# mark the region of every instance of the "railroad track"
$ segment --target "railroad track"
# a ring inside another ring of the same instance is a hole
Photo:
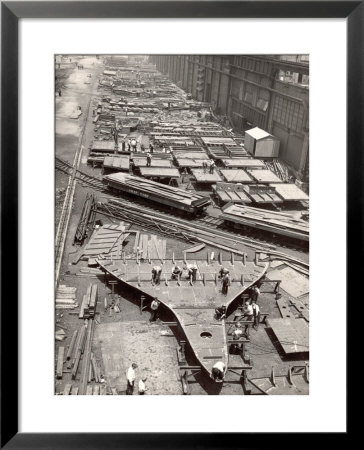
[[[97,191],[102,192],[121,201],[127,206],[142,206],[143,210],[160,213],[164,214],[170,218],[174,218],[178,221],[180,219],[176,211],[172,213],[163,208],[157,206],[156,204],[151,207],[149,203],[143,199],[138,199],[138,201],[132,201],[121,196],[113,194],[103,183],[101,180],[78,169],[75,172],[75,178],[85,185],[90,187]],[[183,218],[184,221],[188,221],[191,225],[194,223],[205,226],[207,230],[212,231],[218,230],[228,234],[232,237],[235,235],[236,239],[246,238],[243,233],[241,233],[237,230],[229,228],[222,219],[211,216],[207,214],[206,215],[189,219]],[[250,243],[258,246],[266,246],[270,247],[277,244],[273,240],[259,233],[255,233],[254,238],[249,238]],[[73,167],[71,164],[57,157],[56,160],[56,169],[69,175],[72,173]],[[280,244],[281,247],[291,249],[300,253],[307,253],[306,249],[290,243],[288,244]]]

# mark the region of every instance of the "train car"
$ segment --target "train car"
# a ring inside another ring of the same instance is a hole
[[[211,202],[210,198],[201,195],[194,192],[190,192],[185,190],[135,176],[123,173],[118,173],[109,175],[103,177],[103,181],[109,189],[115,192],[125,192],[161,204],[183,211],[193,215],[201,214]]]

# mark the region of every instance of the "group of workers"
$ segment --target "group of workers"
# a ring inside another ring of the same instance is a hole
[[[212,160],[208,160],[210,161],[204,161],[202,162],[204,173],[210,172],[208,173],[213,174],[216,166],[215,162]]]
[[[138,369],[138,365],[136,363],[132,363],[132,365],[128,368],[126,373],[127,383],[126,395],[133,395],[134,390],[134,386],[136,378],[136,370]],[[138,385],[138,394],[141,395],[145,395],[146,391],[148,390],[145,383],[147,379],[147,378],[144,374],[140,379]]]
[[[175,264],[172,269],[171,276],[172,279],[179,280],[183,277],[183,272],[185,272],[186,279],[193,280],[191,281],[196,281],[197,277],[198,268],[195,263],[187,263],[181,268],[179,265]],[[160,282],[162,271],[162,267],[158,265],[152,266],[152,283],[157,286]]]

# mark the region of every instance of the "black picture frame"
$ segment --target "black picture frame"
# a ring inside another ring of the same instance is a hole
[[[65,2],[59,1],[1,2],[1,300],[1,448],[14,449],[114,448],[133,449],[146,447],[159,449],[168,448],[255,448],[260,445],[262,439],[267,440],[271,435],[210,433],[185,434],[155,433],[134,434],[126,433],[75,433],[71,434],[27,433],[18,433],[18,327],[16,320],[18,313],[18,216],[18,23],[20,18],[223,18],[347,18],[347,73],[348,77],[347,98],[347,238],[347,286],[353,286],[360,277],[362,264],[353,264],[351,256],[363,250],[363,184],[362,179],[364,138],[363,134],[364,64],[364,1],[200,1],[194,2],[129,1],[115,2],[101,1],[87,2],[77,1]],[[282,445],[288,444],[292,438],[288,435],[280,437]],[[306,441],[299,440],[301,445]]]

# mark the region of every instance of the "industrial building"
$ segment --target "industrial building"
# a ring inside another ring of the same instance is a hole
[[[199,101],[211,103],[214,112],[218,115],[227,115],[234,129],[241,131],[254,127],[258,127],[278,138],[280,142],[279,157],[295,171],[296,178],[307,184],[309,177],[309,55],[275,55],[269,56],[251,55],[155,55],[150,57],[150,61],[156,64],[157,69]]]

